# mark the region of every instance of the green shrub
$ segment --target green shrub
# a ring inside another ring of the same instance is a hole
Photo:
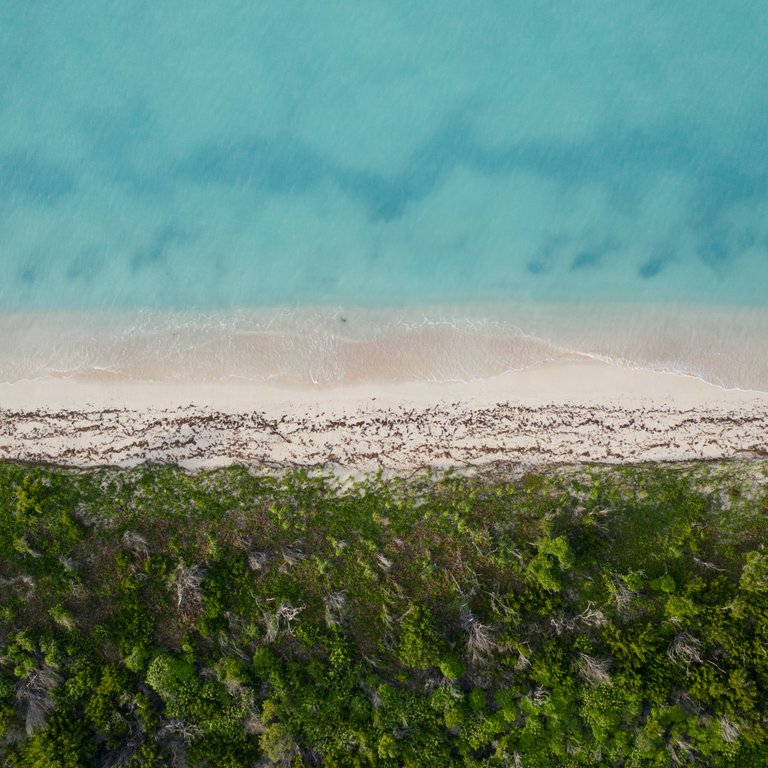
[[[170,467],[84,472],[0,464],[0,760],[4,766],[107,765],[164,766],[183,755],[188,766],[250,766],[265,760],[286,764],[413,766],[589,765],[664,766],[691,758],[711,768],[768,765],[768,558],[765,554],[768,461],[663,466],[561,468],[514,481],[491,474],[371,478],[345,484],[309,471],[257,476],[242,467],[192,474]]]

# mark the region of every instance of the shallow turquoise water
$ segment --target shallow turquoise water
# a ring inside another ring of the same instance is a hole
[[[0,9],[0,309],[89,308],[220,308],[281,305],[379,305],[579,300],[768,305],[768,6],[761,0],[651,2],[370,1],[198,2],[5,0]]]
[[[4,0],[0,16],[0,381],[52,375],[115,374],[144,379],[238,377],[258,381],[332,383],[386,378],[468,379],[585,353],[627,364],[691,373],[717,383],[768,390],[768,5],[761,1],[703,2],[528,1],[426,2],[351,0],[261,2]]]

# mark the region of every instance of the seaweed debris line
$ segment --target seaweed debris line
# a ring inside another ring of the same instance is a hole
[[[323,390],[286,390],[244,385],[178,385],[128,384],[108,387],[50,380],[0,386],[0,458],[76,466],[131,466],[146,462],[170,462],[193,468],[241,464],[323,466],[357,474],[379,469],[401,471],[427,466],[449,467],[498,462],[529,464],[667,461],[757,455],[768,453],[768,394],[721,389],[689,377],[597,365],[574,365],[520,372],[466,383],[408,383]]]

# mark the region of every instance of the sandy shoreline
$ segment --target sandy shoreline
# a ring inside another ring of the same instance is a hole
[[[403,471],[427,465],[441,467],[503,462],[531,465],[552,463],[669,461],[765,454],[768,450],[768,393],[723,389],[687,376],[621,368],[596,362],[550,365],[469,382],[441,383],[420,382],[291,390],[254,384],[84,383],[54,378],[0,385],[0,458],[81,466],[111,465],[130,466],[148,461],[177,463],[190,468],[220,466],[235,463],[281,465],[322,465],[341,472]]]
[[[110,311],[0,313],[0,382],[20,382],[52,376],[76,378],[81,381],[246,381],[292,388],[341,387],[388,382],[464,380],[473,377],[489,378],[543,364],[601,361],[611,364],[693,375],[719,385],[768,391],[768,308],[638,304],[520,303],[509,305],[457,305],[371,309],[350,307],[280,308],[218,312]]]

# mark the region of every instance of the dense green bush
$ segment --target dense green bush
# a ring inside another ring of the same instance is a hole
[[[191,474],[172,467],[82,471],[0,464],[0,763],[10,768],[101,765],[298,766],[664,766],[688,763],[714,767],[768,766],[768,463],[743,462],[677,465],[563,468],[517,477],[500,471],[345,482],[309,471],[262,474],[238,468]]]

